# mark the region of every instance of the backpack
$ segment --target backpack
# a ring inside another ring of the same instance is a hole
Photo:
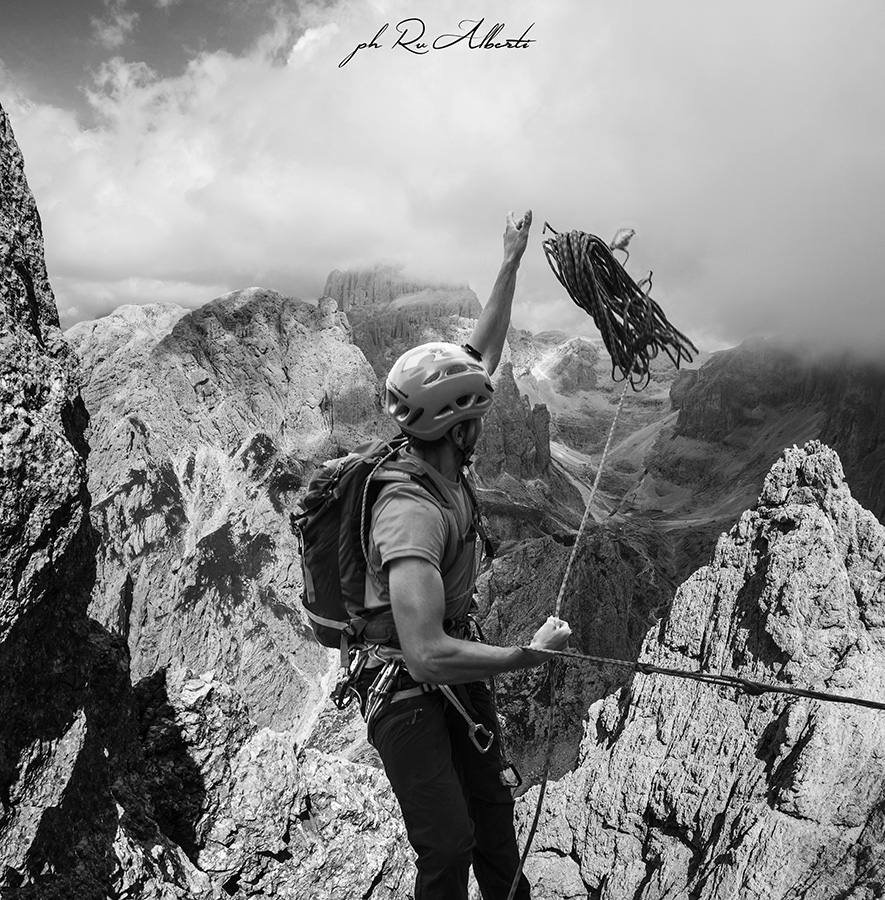
[[[383,485],[393,482],[420,484],[450,519],[449,536],[456,534],[454,514],[447,501],[429,479],[401,468],[393,458],[406,442],[404,437],[389,442],[378,439],[357,447],[349,455],[323,463],[309,479],[306,494],[291,517],[292,527],[299,541],[304,587],[302,602],[316,639],[323,646],[341,649],[341,667],[347,666],[349,644],[361,640],[370,618],[364,606],[369,530],[371,523],[371,509]],[[459,542],[450,540],[444,563],[453,563],[459,549]],[[479,521],[474,490],[469,489],[475,521]]]

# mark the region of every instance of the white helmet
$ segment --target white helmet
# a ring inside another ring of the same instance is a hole
[[[493,388],[485,366],[462,347],[451,343],[431,342],[414,348],[403,354],[392,367],[386,381],[386,410],[405,434],[428,441],[439,439],[455,424],[465,420],[482,417],[491,408]]]

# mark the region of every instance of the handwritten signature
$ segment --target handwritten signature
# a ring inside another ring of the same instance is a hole
[[[394,41],[390,35],[384,43],[380,42],[389,28],[389,23],[385,23],[376,33],[370,41],[358,43],[352,52],[339,62],[338,67],[343,68],[360,50],[373,49],[382,49],[385,45],[392,49],[399,47],[413,54],[422,55],[434,50],[446,49],[465,41],[469,49],[528,49],[536,40],[527,36],[535,23],[530,24],[519,37],[498,37],[505,27],[505,23],[496,23],[483,35],[484,17],[478,20],[464,19],[458,25],[459,33],[441,34],[432,39],[426,38],[427,30],[424,21],[419,18],[411,17],[402,20],[394,27],[398,35]]]

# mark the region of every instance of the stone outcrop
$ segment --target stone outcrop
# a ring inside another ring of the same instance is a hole
[[[377,426],[373,375],[359,351],[350,343],[346,322],[332,301],[317,307],[254,288],[228,295],[190,313],[178,307],[124,307],[101,321],[77,324],[67,335],[82,358],[85,374],[83,393],[90,415],[92,516],[101,539],[92,615],[128,642],[134,681],[169,667],[211,671],[241,694],[254,720],[261,725],[289,729],[308,722],[324,690],[320,683],[329,663],[325,652],[311,641],[297,605],[301,587],[297,548],[287,520],[302,483],[317,461],[362,441]]]
[[[385,377],[393,362],[408,348],[430,340],[445,340],[459,343],[467,338],[473,321],[479,316],[482,308],[475,293],[466,285],[435,283],[404,277],[399,268],[387,266],[367,270],[345,271],[334,270],[327,278],[323,296],[335,300],[353,326],[355,343],[362,349],[379,379]]]
[[[547,807],[526,869],[538,898],[636,898],[640,900],[678,896],[707,900],[726,898],[874,898],[882,895],[885,866],[885,799],[883,795],[885,718],[880,710],[774,694],[758,696],[660,675],[635,675],[631,683],[591,706],[577,768],[549,789]],[[767,477],[758,502],[717,545],[712,561],[681,586],[666,618],[646,636],[640,659],[660,666],[739,675],[754,680],[882,701],[885,696],[885,528],[850,496],[837,454],[817,442],[785,451]],[[528,818],[532,796],[528,794],[521,813]]]
[[[0,474],[0,847],[0,893],[5,898],[133,897],[170,898],[195,896],[208,885],[183,852],[159,830],[149,814],[134,698],[128,676],[125,645],[86,615],[94,574],[95,537],[89,519],[84,433],[87,417],[79,396],[80,370],[75,356],[63,340],[53,294],[46,275],[40,220],[24,174],[23,162],[4,111],[0,108],[0,431],[3,440]]]
[[[381,771],[299,747],[294,730],[280,731],[257,727],[237,693],[208,672],[196,677],[189,670],[161,670],[138,685],[146,774],[157,819],[213,884],[213,896],[253,896],[298,900],[307,896],[332,900],[371,896],[372,900],[395,900],[406,895],[414,876],[410,854],[393,796]]]

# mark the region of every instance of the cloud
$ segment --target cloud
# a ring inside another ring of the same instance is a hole
[[[126,0],[104,0],[108,15],[104,18],[92,18],[91,22],[94,38],[104,47],[109,50],[118,50],[125,44],[138,22],[139,16],[137,12],[125,10]]]
[[[35,106],[13,121],[43,215],[50,269],[60,301],[89,316],[145,293],[193,297],[258,284],[308,299],[318,297],[329,270],[396,260],[426,277],[468,281],[485,301],[497,271],[505,212],[534,208],[535,233],[521,270],[514,320],[533,330],[564,328],[594,334],[593,323],[566,297],[550,272],[540,246],[545,219],[559,231],[577,229],[609,238],[622,225],[636,228],[629,268],[637,277],[653,269],[655,297],[676,327],[720,346],[759,334],[797,334],[881,345],[885,336],[881,206],[885,130],[880,90],[885,67],[872,37],[885,21],[879,5],[861,2],[838,14],[828,3],[735,4],[725,12],[699,0],[656,6],[486,1],[481,37],[497,22],[515,37],[531,24],[535,43],[524,49],[471,48],[466,41],[418,56],[394,45],[400,20],[415,16],[415,6],[396,0],[304,5],[281,15],[248,54],[202,53],[176,78],[161,78],[146,64],[114,57],[98,72],[88,94],[99,124],[85,130],[61,110]],[[422,16],[428,35],[464,33],[463,12],[452,0],[441,0]],[[388,24],[378,47],[360,49],[343,69],[338,62]]]

